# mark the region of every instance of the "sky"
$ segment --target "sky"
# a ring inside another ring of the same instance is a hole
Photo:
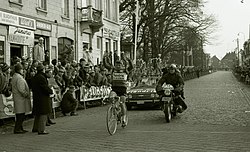
[[[217,21],[218,27],[212,35],[212,37],[209,42],[212,44],[207,44],[203,47],[205,52],[210,54],[212,58],[215,54],[220,60],[224,57],[226,53],[234,51],[235,48],[237,48],[237,37],[239,41],[239,46],[242,50],[244,41],[248,40],[249,39],[250,31],[250,0],[205,0],[206,2],[203,9],[206,14],[213,14],[215,17]]]

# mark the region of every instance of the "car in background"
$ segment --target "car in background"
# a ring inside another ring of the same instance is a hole
[[[130,88],[127,92],[127,96],[126,105],[128,110],[130,110],[135,106],[146,106],[159,107],[160,105],[159,101],[160,101],[159,95],[157,94],[155,89],[156,87],[156,85],[160,77],[158,76],[144,76],[138,83]]]

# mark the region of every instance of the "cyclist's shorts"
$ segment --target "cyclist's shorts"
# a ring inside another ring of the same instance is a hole
[[[112,86],[112,91],[114,91],[117,95],[118,96],[125,96],[126,94],[127,88],[126,87],[116,86]]]

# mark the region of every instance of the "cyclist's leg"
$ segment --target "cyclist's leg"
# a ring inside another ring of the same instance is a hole
[[[127,111],[125,101],[126,101],[126,97],[123,95],[121,97],[120,95],[121,106],[121,110],[122,116],[126,116]]]

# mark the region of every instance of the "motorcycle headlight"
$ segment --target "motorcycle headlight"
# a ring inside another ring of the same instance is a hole
[[[151,97],[154,98],[155,96],[155,94],[151,94]]]
[[[171,94],[171,91],[169,90],[165,90],[164,93],[167,97],[168,96]]]
[[[130,100],[132,98],[132,94],[129,94],[128,97]]]

